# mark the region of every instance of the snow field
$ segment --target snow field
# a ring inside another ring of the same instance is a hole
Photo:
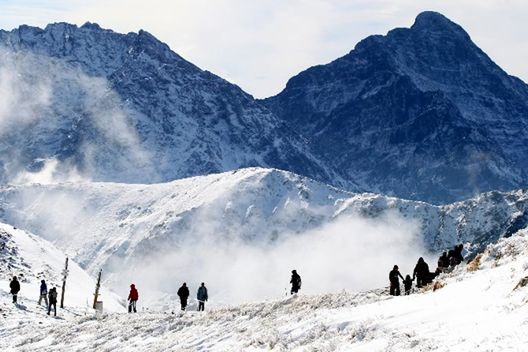
[[[522,277],[527,276],[528,262],[528,231],[523,231],[514,236],[489,247],[482,256],[478,270],[469,272],[466,265],[461,265],[454,271],[437,278],[446,286],[435,291],[428,289],[410,296],[390,297],[385,289],[357,293],[341,292],[310,296],[302,295],[271,301],[219,308],[201,313],[192,311],[172,313],[105,314],[101,317],[66,315],[63,321],[49,320],[39,325],[39,318],[23,320],[32,312],[10,308],[7,312],[7,324],[0,331],[0,338],[7,342],[7,350],[42,350],[57,349],[87,351],[125,351],[130,350],[167,351],[445,351],[522,351],[528,342],[528,308],[526,302],[528,287],[514,288]],[[8,297],[2,293],[2,307],[10,306],[4,302]]]

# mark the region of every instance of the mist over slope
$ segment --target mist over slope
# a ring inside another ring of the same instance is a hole
[[[469,243],[474,250],[527,226],[528,200],[526,190],[507,193],[493,192],[462,202],[441,206],[372,194],[353,194],[289,172],[272,169],[250,168],[231,172],[185,179],[163,184],[141,185],[106,183],[78,183],[47,185],[8,186],[0,189],[0,217],[7,222],[31,231],[55,243],[72,256],[92,274],[103,268],[113,283],[124,286],[129,282],[139,282],[159,292],[173,293],[181,282],[186,281],[195,285],[202,281],[210,282],[212,288],[227,300],[242,301],[283,295],[290,269],[297,268],[311,282],[321,282],[309,292],[320,293],[324,290],[363,289],[385,283],[387,269],[396,263],[410,272],[418,256],[427,256],[460,243]],[[350,265],[367,268],[363,270],[349,270]],[[251,286],[246,283],[253,277],[259,277]]]
[[[230,170],[250,166],[266,166],[292,170],[318,178],[328,179],[336,177],[313,157],[299,136],[249,95],[236,86],[211,73],[200,69],[182,58],[147,32],[120,34],[89,23],[81,27],[64,23],[54,23],[43,29],[25,26],[9,31],[0,31],[0,90],[4,97],[0,105],[0,182],[22,182],[35,179],[32,174],[44,171],[59,180],[85,179],[134,183],[149,183]]]

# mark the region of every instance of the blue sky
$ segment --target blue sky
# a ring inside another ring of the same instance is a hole
[[[359,40],[371,34],[384,34],[393,27],[409,27],[418,13],[425,10],[439,11],[465,28],[476,43],[509,73],[528,81],[528,38],[525,21],[528,16],[528,1],[522,0],[250,0],[88,0],[0,0],[0,29],[10,29],[26,24],[44,27],[47,23],[63,21],[80,25],[88,21],[98,23],[102,26],[120,32],[147,30],[188,60],[231,81],[257,97],[273,96],[284,87],[288,78],[310,66],[328,62],[349,52]]]

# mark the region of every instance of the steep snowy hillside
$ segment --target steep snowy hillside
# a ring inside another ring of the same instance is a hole
[[[326,65],[315,66],[292,78],[281,93],[264,101],[267,106],[306,138],[313,152],[345,180],[354,180],[364,190],[442,204],[464,199],[481,192],[496,190],[510,190],[528,186],[528,160],[525,156],[528,151],[528,86],[520,80],[507,74],[473,43],[467,33],[459,26],[438,13],[424,12],[419,15],[411,28],[396,28],[384,36],[371,36],[362,41],[348,54]]]
[[[237,298],[277,296],[284,286],[260,287],[251,293],[238,282],[228,284],[221,282],[240,270],[246,275],[257,272],[278,286],[287,281],[288,267],[311,266],[307,252],[325,262],[317,274],[328,278],[324,272],[339,262],[372,265],[368,260],[378,260],[377,272],[353,273],[356,277],[347,277],[348,285],[361,287],[385,280],[385,268],[404,257],[409,266],[419,256],[449,248],[458,243],[469,243],[467,249],[473,251],[502,237],[510,235],[528,224],[528,193],[522,190],[508,193],[491,192],[463,202],[440,206],[371,194],[354,194],[287,172],[271,169],[250,168],[227,173],[184,179],[164,184],[142,185],[103,183],[88,183],[49,185],[8,186],[0,189],[0,217],[7,222],[31,231],[57,244],[93,275],[101,268],[112,274],[110,280],[123,286],[144,276],[146,286],[156,287],[161,291],[174,292],[175,286],[186,280],[200,281],[200,275],[215,283],[226,294],[233,295],[231,284],[236,286]],[[341,279],[326,283],[343,288]],[[325,261],[324,256],[334,257],[334,262]],[[219,265],[223,267],[222,274],[217,273]],[[374,256],[365,256],[370,250]]]
[[[230,170],[250,166],[264,166],[288,169],[317,178],[335,179],[334,173],[325,169],[310,153],[305,142],[274,115],[238,87],[189,63],[147,32],[119,34],[90,23],[80,27],[63,23],[49,24],[45,29],[23,26],[9,32],[0,30],[0,89],[4,98],[0,112],[0,180],[22,182],[36,178],[28,173],[45,172],[48,178],[67,179],[83,176],[93,180],[127,182],[155,182]]]
[[[38,299],[41,279],[47,280],[48,288],[56,287],[60,297],[62,285],[62,274],[64,267],[66,255],[44,239],[6,224],[0,223],[0,292],[5,296],[9,291],[9,282],[13,276],[17,276],[21,284],[21,290],[18,301],[21,309],[27,309],[28,302]],[[69,260],[68,268],[69,272],[66,289],[65,306],[69,308],[86,308],[92,306],[95,287],[94,277],[90,276],[73,261]],[[119,311],[123,310],[121,299],[113,293],[103,288],[99,299],[103,300],[105,309],[112,311]],[[4,305],[1,310],[5,309]]]
[[[6,324],[0,327],[0,335],[8,350],[26,349],[34,351],[56,348],[89,351],[102,349],[120,351],[135,349],[154,351],[178,350],[187,351],[205,350],[210,351],[305,351],[309,350],[326,351],[452,351],[456,347],[456,351],[521,351],[528,342],[527,300],[528,286],[518,286],[519,281],[527,275],[528,233],[524,230],[487,248],[476,263],[460,266],[452,273],[443,275],[437,279],[439,289],[433,291],[430,287],[409,296],[389,297],[385,289],[352,294],[345,292],[313,296],[302,295],[281,300],[228,307],[199,313],[190,311],[178,314],[156,313],[144,313],[136,315],[112,314],[99,318],[93,317],[69,318],[63,321],[21,319],[21,313],[7,305]]]

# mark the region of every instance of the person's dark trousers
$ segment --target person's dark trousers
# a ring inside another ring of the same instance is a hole
[[[205,306],[203,301],[199,301],[198,310],[199,311],[204,311],[204,306]]]
[[[395,296],[399,296],[400,294],[400,289],[399,284],[391,284],[390,289],[390,295]]]
[[[54,316],[56,316],[56,303],[51,303],[50,301],[50,304],[48,306],[48,315],[50,315],[51,309],[52,305],[54,309]]]
[[[13,294],[13,303],[15,303],[16,305],[17,301],[17,294]]]
[[[299,288],[292,288],[291,291],[292,296],[294,293],[297,294],[299,290]]]
[[[186,308],[187,304],[187,300],[181,300],[181,309],[183,312]]]
[[[138,301],[134,300],[130,300],[128,308],[128,312],[131,313],[133,311],[135,313],[137,313],[136,306],[136,302]]]
[[[426,283],[423,277],[419,276],[415,277],[417,278],[417,282],[416,286],[417,288],[421,288],[421,287],[426,285]]]

